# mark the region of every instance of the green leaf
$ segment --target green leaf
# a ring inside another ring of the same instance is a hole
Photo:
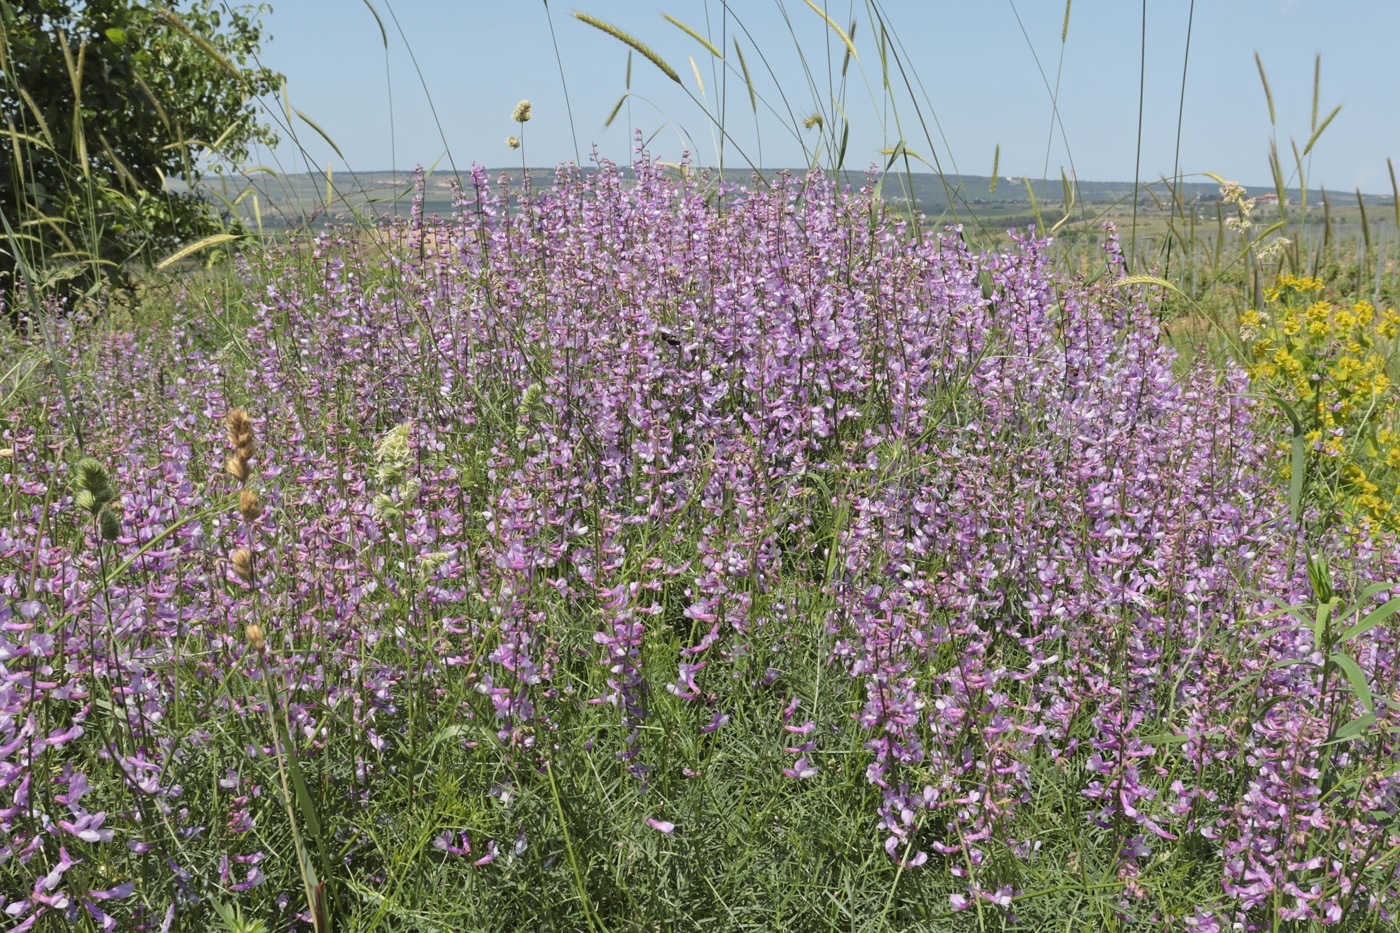
[[[1376,706],[1375,701],[1369,686],[1368,679],[1355,660],[1345,654],[1335,653],[1329,656],[1329,662],[1340,668],[1343,672],[1356,697],[1368,713],[1374,714]]]
[[[1308,571],[1309,579],[1314,595],[1320,602],[1327,603],[1331,602],[1333,598],[1333,589],[1329,567],[1325,557],[1316,554],[1309,557],[1308,562]]]
[[[1325,647],[1326,636],[1332,616],[1332,612],[1337,603],[1336,599],[1329,599],[1317,605],[1315,619],[1311,627],[1313,633],[1315,646],[1320,649]]]
[[[1301,421],[1291,405],[1275,392],[1270,391],[1269,395],[1285,414],[1292,426],[1292,461],[1290,475],[1290,490],[1289,495],[1290,517],[1296,525],[1300,519],[1306,464],[1306,443],[1305,432]]]
[[[127,35],[124,29],[116,27],[105,29],[104,35],[116,45],[124,45],[127,40]]]
[[[1372,727],[1376,721],[1375,713],[1368,713],[1349,722],[1338,729],[1333,738],[1322,744],[1329,745],[1341,742],[1357,737]]]
[[[1392,599],[1367,615],[1358,623],[1343,634],[1341,641],[1346,642],[1367,632],[1390,619],[1400,608],[1400,596]]]
[[[1160,734],[1144,735],[1140,737],[1141,741],[1145,744],[1156,746],[1172,746],[1181,745],[1185,743],[1189,740],[1189,736],[1183,734],[1165,733]]]

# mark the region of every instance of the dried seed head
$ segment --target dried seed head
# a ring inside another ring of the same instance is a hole
[[[515,136],[508,136],[506,139],[506,143],[509,148],[513,150],[515,149],[519,149],[521,144],[519,139]]]
[[[251,550],[241,547],[232,552],[230,559],[235,573],[246,582],[251,583],[253,579],[254,569],[254,556]]]
[[[254,440],[254,428],[252,420],[243,408],[235,408],[226,415],[225,424],[230,445],[234,450],[235,457],[243,462],[243,466],[246,472],[248,462],[256,456],[256,446]]]
[[[250,623],[245,628],[245,636],[251,649],[256,652],[262,653],[266,648],[265,633],[261,626],[256,623]]]
[[[257,493],[251,489],[245,488],[240,491],[239,500],[239,510],[244,520],[251,522],[257,520],[263,513],[263,505]]]
[[[240,483],[246,482],[249,477],[251,472],[247,460],[235,456],[230,458],[226,461],[225,468],[228,473]]]
[[[241,443],[252,440],[253,435],[253,425],[251,419],[244,408],[235,408],[226,413],[225,422],[231,446],[238,447]]]
[[[528,122],[531,118],[531,103],[527,100],[521,100],[516,106],[512,114],[512,120],[521,123]]]

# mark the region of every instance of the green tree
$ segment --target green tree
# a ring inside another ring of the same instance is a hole
[[[105,285],[129,286],[137,269],[183,245],[236,227],[237,221],[196,193],[203,175],[245,162],[254,144],[275,144],[276,136],[256,118],[256,97],[277,91],[282,76],[255,63],[264,36],[260,18],[268,9],[201,0],[166,7],[132,0],[0,0],[0,187],[0,294],[11,288],[26,266],[70,292]],[[175,192],[167,182],[183,182]]]

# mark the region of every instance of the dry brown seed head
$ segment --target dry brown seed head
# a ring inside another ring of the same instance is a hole
[[[225,466],[226,471],[240,483],[246,482],[250,475],[250,470],[246,460],[238,457],[232,457],[227,460]]]
[[[252,583],[254,570],[254,555],[248,548],[240,547],[232,552],[230,559],[235,573],[246,582]]]
[[[239,500],[239,510],[245,521],[251,522],[257,520],[263,513],[263,506],[257,493],[251,489],[245,488],[240,491]]]
[[[251,439],[253,435],[253,424],[246,410],[242,408],[235,408],[226,413],[225,422],[231,446],[237,447],[241,443]]]
[[[265,635],[264,631],[260,625],[256,623],[250,623],[245,628],[245,636],[251,649],[260,653],[264,651],[266,646]]]

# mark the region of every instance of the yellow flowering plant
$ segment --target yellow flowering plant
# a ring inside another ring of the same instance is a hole
[[[1284,273],[1265,293],[1265,308],[1247,310],[1240,315],[1240,334],[1248,350],[1250,376],[1283,403],[1304,441],[1302,463],[1308,483],[1328,513],[1339,516],[1352,528],[1373,523],[1400,528],[1400,439],[1396,435],[1397,398],[1388,373],[1400,327],[1400,314],[1391,308],[1381,312],[1364,299],[1345,304],[1325,298],[1321,279]],[[1290,479],[1300,457],[1284,467]]]

